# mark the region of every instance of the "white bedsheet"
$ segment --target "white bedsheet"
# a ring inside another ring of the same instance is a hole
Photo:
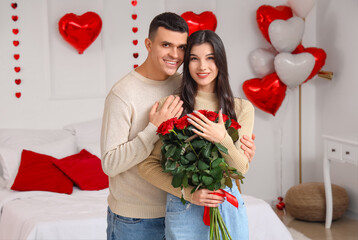
[[[106,239],[106,229],[107,201],[108,189],[97,191],[82,191],[76,188],[71,195],[37,191],[29,192],[18,192],[5,189],[0,190],[0,208],[1,212],[0,225],[0,239],[9,240],[15,239],[38,240],[52,240],[50,239],[63,240],[90,239],[97,240]],[[274,240],[278,239],[287,240],[291,240],[292,238],[288,230],[265,201],[249,196],[242,195],[247,208],[249,227],[250,240]]]

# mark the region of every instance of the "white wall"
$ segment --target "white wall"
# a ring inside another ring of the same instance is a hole
[[[8,1],[0,1],[0,78],[0,128],[59,128],[67,124],[100,117],[102,113],[105,94],[99,92],[98,96],[75,98],[71,97],[56,99],[52,97],[51,88],[53,69],[59,67],[51,64],[55,44],[52,40],[55,36],[55,15],[63,15],[68,12],[57,12],[63,9],[72,9],[77,15],[91,10],[89,6],[94,7],[103,20],[103,28],[99,40],[82,56],[87,57],[97,49],[101,49],[105,66],[104,76],[98,79],[105,87],[106,91],[122,76],[132,69],[133,64],[139,64],[145,60],[146,52],[143,43],[147,34],[149,23],[154,16],[166,10],[174,11],[180,14],[184,11],[192,10],[198,13],[207,10],[214,11],[218,20],[217,33],[222,37],[227,51],[232,88],[235,96],[245,97],[240,87],[244,81],[256,77],[249,66],[248,57],[250,52],[257,48],[266,48],[270,46],[262,36],[256,25],[256,9],[264,3],[275,6],[285,4],[286,0],[248,1],[243,0],[207,1],[185,1],[163,0],[139,1],[135,10],[138,15],[137,21],[132,20],[133,7],[129,1],[106,0],[98,1],[76,0],[63,2],[64,6],[52,13],[54,0],[18,0],[19,7],[16,11],[21,18],[17,24],[21,31],[19,35],[21,56],[20,64],[23,70],[19,73],[24,83],[17,87],[13,82],[17,75],[12,70],[16,62],[12,59],[14,48],[11,44],[14,37],[10,30],[15,26],[10,17],[15,13]],[[257,136],[256,144],[257,148],[256,155],[242,187],[245,194],[253,195],[270,201],[285,193],[292,186],[298,184],[298,89],[287,91],[285,100],[275,118],[256,108],[254,131]],[[330,94],[324,94],[332,84],[341,84],[334,81],[330,82],[316,78],[303,85],[302,89],[303,99],[303,125],[302,129],[303,145],[303,181],[322,181],[321,172],[321,127],[327,130],[336,122],[329,114],[329,105],[322,98],[333,100],[337,94],[331,90]],[[314,8],[306,19],[306,26],[303,43],[307,47],[318,46],[328,50],[328,64],[324,69],[335,71],[346,56],[341,55],[335,60],[337,54],[336,43],[322,41],[324,28],[316,29],[316,23],[325,25],[327,23],[316,17],[316,8]],[[61,39],[56,42],[68,50],[62,57],[74,64],[78,61],[78,54],[74,52],[71,59],[69,51],[75,51]],[[343,132],[342,127],[348,132],[355,128],[352,118],[348,125],[344,124],[332,131]],[[342,25],[347,24],[337,18],[325,20],[334,26],[339,21]],[[24,95],[19,99],[14,98],[14,94],[19,88]],[[78,81],[74,75],[68,74],[64,80]],[[339,111],[352,111],[353,106],[346,108],[339,105]],[[340,36],[327,31],[336,40],[345,41]],[[355,0],[345,2],[343,6],[349,9]],[[317,12],[321,17],[325,8],[319,5]],[[140,29],[136,35],[131,32],[133,25]],[[139,39],[139,44],[134,47],[131,43],[133,39]],[[133,52],[139,52],[139,57],[136,61],[132,56]],[[351,80],[354,76],[353,72],[344,72]],[[79,92],[86,91],[86,83],[78,89]],[[323,115],[326,122],[322,125],[320,121]],[[344,86],[339,86],[342,90],[347,87],[348,83]],[[330,6],[330,11],[334,11],[334,7]],[[316,45],[316,36],[320,38]],[[347,55],[351,48],[346,48]],[[347,133],[342,136],[349,138]],[[338,5],[338,0],[333,1]]]
[[[316,124],[318,153],[317,158],[321,159],[323,150],[321,134],[328,135],[352,141],[358,142],[358,109],[357,105],[358,101],[358,77],[357,73],[358,53],[358,30],[357,26],[358,20],[358,1],[354,0],[347,0],[343,1],[333,0],[319,0],[317,3],[317,44],[326,50],[328,56],[325,68],[329,69],[334,72],[333,80],[328,82],[324,80],[320,80],[316,82],[317,121]],[[347,190],[350,197],[350,201],[349,210],[358,215],[358,168],[353,165],[346,164],[344,165],[333,162],[331,168],[332,183],[337,184],[343,187]],[[322,176],[321,160],[317,166],[317,174]]]

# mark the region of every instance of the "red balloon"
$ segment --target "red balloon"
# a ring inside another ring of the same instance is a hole
[[[189,35],[199,30],[210,30],[215,31],[217,26],[217,20],[215,15],[210,11],[205,11],[198,15],[194,13],[191,11],[187,12],[184,12],[180,17],[184,18],[188,25],[189,29]]]
[[[322,68],[325,64],[326,56],[327,56],[325,51],[323,49],[319,48],[312,47],[308,48],[304,48],[303,45],[300,44],[292,53],[293,54],[297,54],[305,52],[310,53],[314,56],[315,60],[315,65],[311,73],[307,79],[302,83],[304,83],[313,78]]]
[[[256,78],[248,80],[243,83],[243,90],[247,98],[257,107],[262,110],[275,116],[275,115],[282,103],[285,97],[285,94],[287,87],[284,83],[282,83],[276,73],[272,73],[267,75],[262,79]]]
[[[67,41],[71,45],[77,50],[80,55],[93,43],[100,33],[102,26],[102,21],[100,17],[97,13],[93,12],[87,12],[80,16],[76,15],[72,13],[69,13],[65,15],[60,19],[58,24],[59,26],[59,31],[65,41]]]
[[[262,5],[257,9],[256,14],[256,18],[258,26],[261,32],[267,41],[271,43],[268,32],[269,25],[270,25],[272,21],[279,19],[286,20],[294,16],[293,15],[291,8],[287,6],[282,5],[282,6],[273,7],[268,5]]]

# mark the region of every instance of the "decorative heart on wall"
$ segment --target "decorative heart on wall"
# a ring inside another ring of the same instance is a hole
[[[14,59],[17,60],[21,57],[20,56],[19,54],[14,54]]]
[[[18,99],[19,98],[21,97],[21,92],[16,92],[15,95]]]
[[[13,40],[13,44],[16,48],[18,46],[20,42],[16,40],[14,42]]]
[[[19,33],[19,29],[14,29],[12,30],[13,34],[17,35]]]
[[[327,57],[326,53],[323,49],[319,48],[312,47],[308,48],[305,48],[301,45],[299,45],[294,52],[291,52],[294,54],[306,52],[312,54],[315,60],[315,64],[313,69],[311,73],[308,77],[304,82],[304,83],[313,78],[322,68],[325,64],[326,57]]]
[[[79,54],[83,54],[83,53],[97,38],[101,31],[102,25],[102,21],[100,17],[97,13],[93,12],[87,12],[80,16],[76,15],[72,13],[69,13],[65,15],[60,19],[58,24],[59,26],[59,31],[64,40],[66,41],[77,50]]]
[[[22,84],[21,83],[21,79],[15,79],[15,83],[18,85]]]
[[[271,43],[268,33],[269,25],[275,20],[279,19],[286,20],[294,16],[293,15],[291,8],[287,6],[282,5],[280,6],[274,7],[267,5],[262,5],[257,9],[256,14],[256,20],[259,28],[262,34],[267,41]]]
[[[290,88],[294,88],[298,86],[304,82],[309,76],[313,69],[315,64],[315,60],[311,53],[306,53],[294,54],[286,53],[280,53],[275,57],[274,64],[276,72],[282,82]]]
[[[17,7],[17,3],[11,3],[11,7],[14,9],[18,8]]]
[[[21,69],[19,66],[15,66],[17,67],[14,67],[14,71],[18,73],[19,71],[20,73]]]
[[[247,98],[256,106],[262,110],[273,115],[274,116],[281,105],[285,97],[285,93],[287,88],[287,86],[281,82],[277,74],[273,73],[266,76],[262,79],[256,78],[248,80],[243,83],[243,90]]]
[[[135,33],[139,30],[138,29],[137,27],[133,27],[132,29],[133,33]]]
[[[14,15],[12,16],[12,20],[16,22],[18,20],[18,16]]]
[[[187,22],[189,29],[189,35],[190,35],[194,32],[200,30],[210,30],[215,31],[217,26],[217,20],[215,15],[210,11],[206,11],[199,14],[195,14],[194,12],[190,11],[186,12],[185,12],[180,16]]]
[[[301,42],[304,31],[305,24],[303,19],[298,17],[293,17],[287,20],[276,20],[271,23],[269,27],[269,37],[274,48],[279,52],[291,52],[296,49],[300,42]]]

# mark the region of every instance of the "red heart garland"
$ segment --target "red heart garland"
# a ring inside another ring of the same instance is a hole
[[[137,53],[133,53],[133,57],[136,58],[138,58],[139,54]]]
[[[77,50],[79,54],[82,54],[97,38],[101,31],[102,25],[102,21],[100,17],[97,13],[93,12],[87,12],[80,16],[70,13],[65,15],[60,19],[58,24],[59,26],[59,31],[64,40],[68,42],[71,45]]]
[[[14,67],[14,71],[18,73],[19,72],[21,71],[21,68],[17,66],[18,67]]]
[[[13,40],[13,44],[16,48],[18,46],[20,42],[16,40],[14,42]]]
[[[133,67],[134,69],[138,67],[138,64],[134,64]]]
[[[133,40],[133,44],[136,45],[138,44],[138,40]]]
[[[210,30],[215,31],[217,26],[217,20],[215,15],[210,11],[206,11],[199,14],[196,14],[191,11],[187,11],[189,12],[185,12],[180,16],[187,22],[189,29],[189,35],[199,30]]]
[[[284,83],[282,83],[276,73],[271,73],[273,74],[266,75],[263,79],[257,78],[252,79],[248,80],[243,83],[243,90],[247,98],[256,106],[262,110],[275,116],[275,115],[282,103],[285,97],[285,94],[287,87]]]
[[[293,15],[291,8],[287,6],[282,5],[282,6],[273,7],[269,5],[262,5],[257,9],[256,14],[256,20],[259,28],[261,32],[267,41],[271,43],[268,33],[268,28],[272,21],[279,19],[286,20],[294,16]]]
[[[138,5],[137,4],[137,1],[135,0],[130,3],[134,6]]]
[[[21,97],[21,92],[16,92],[15,95],[18,99],[19,98]]]
[[[14,59],[17,60],[21,57],[20,56],[19,54],[14,54]]]
[[[133,27],[132,29],[133,33],[135,33],[139,30],[138,29],[137,27]]]
[[[12,30],[13,34],[17,35],[19,33],[19,29],[14,29]]]
[[[18,85],[22,84],[21,83],[21,79],[15,79],[15,83]]]
[[[313,55],[315,59],[315,65],[311,73],[307,79],[302,83],[304,83],[313,78],[322,68],[325,64],[326,56],[327,56],[324,50],[320,48],[316,48],[312,47],[308,48],[304,48],[303,45],[300,45],[291,53],[296,54],[297,54],[305,52],[309,53]]]
[[[17,21],[18,20],[18,16],[14,15],[13,14],[12,19],[13,21]]]
[[[137,19],[137,14],[132,14],[132,19],[135,20]]]
[[[17,7],[17,3],[11,3],[11,7],[14,9],[18,8]]]

